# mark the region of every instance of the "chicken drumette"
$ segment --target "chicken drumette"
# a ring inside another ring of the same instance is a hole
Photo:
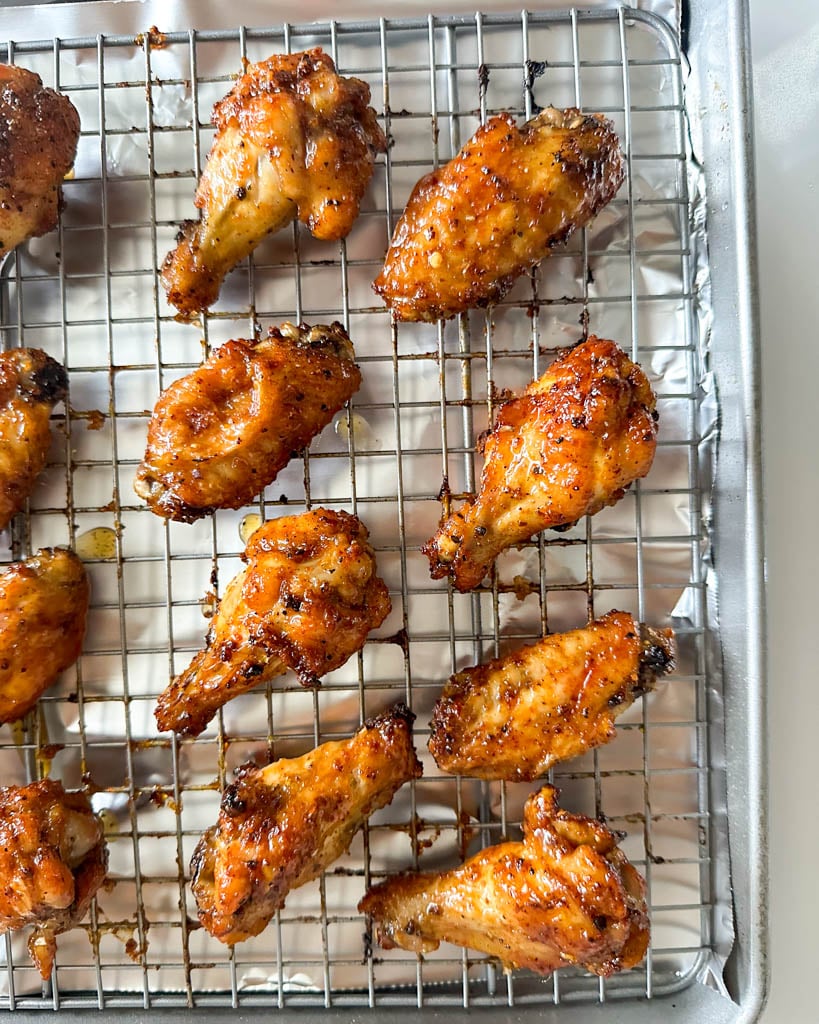
[[[215,351],[202,367],[171,385],[158,400],[149,428],[146,453],[136,475],[135,490],[157,514],[187,523],[220,508],[241,508],[271,482],[296,452],[306,446],[360,386],[361,377],[349,338],[340,324],[297,327],[287,322],[260,341],[232,340]]]
[[[486,848],[457,868],[440,874],[407,874],[396,876],[371,889],[357,908],[375,920],[381,946],[420,952],[434,950],[444,940],[497,957],[506,968],[525,968],[546,976],[562,966],[579,965],[604,978],[638,964],[647,952],[649,933],[644,881],[618,847],[618,836],[598,821],[558,809],[555,788],[548,785],[528,799],[524,810],[523,842],[510,842]]]
[[[541,377],[500,408],[493,428],[481,442],[485,461],[478,494],[443,521],[437,533],[424,546],[434,579],[449,575],[458,589],[464,592],[478,586],[500,551],[522,543],[547,527],[566,526],[619,501],[633,480],[645,476],[652,465],[656,446],[655,396],[644,373],[614,342],[592,336],[557,359]]]
[[[261,933],[292,890],[317,877],[332,862],[346,852],[354,836],[374,811],[387,805],[402,784],[421,775],[422,770],[413,748],[411,730],[414,715],[404,706],[400,705],[368,722],[349,740],[327,742],[302,757],[279,760],[262,769],[251,766],[240,770],[237,781],[226,788],[217,825],[206,831],[191,859],[192,889],[203,925],[209,933],[229,945]]]
[[[348,234],[358,214],[360,203],[372,175],[375,155],[386,150],[386,140],[370,105],[370,89],[363,81],[338,75],[332,59],[318,48],[302,53],[277,55],[247,68],[228,95],[214,106],[215,139],[194,198],[201,220],[183,223],[177,247],[168,254],[161,272],[170,303],[186,316],[209,307],[217,299],[224,276],[267,236],[299,218],[319,240],[338,240]]]
[[[391,609],[387,587],[376,574],[375,559],[366,528],[356,517],[344,512],[321,509],[268,521],[251,535],[243,557],[249,565],[230,582],[220,603],[207,636],[206,646],[160,696],[155,714],[159,729],[197,736],[225,703],[292,668],[304,685],[315,685],[320,677],[344,664],[364,643],[368,633],[383,621]]]

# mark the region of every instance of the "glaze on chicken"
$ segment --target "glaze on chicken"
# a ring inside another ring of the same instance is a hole
[[[19,719],[34,706],[44,691],[54,683],[61,672],[73,664],[79,657],[84,639],[89,599],[89,583],[82,561],[68,549],[42,549],[33,557],[11,565],[0,574],[0,724]]]
[[[377,575],[374,552],[368,542],[368,532],[359,519],[347,512],[319,509],[266,522],[250,536],[243,558],[249,564],[228,584],[207,636],[206,646],[160,696],[155,713],[159,730],[198,736],[224,703],[291,669],[304,685],[316,685],[321,677],[342,665],[362,647],[369,632],[381,624],[391,609],[387,587]]]
[[[424,546],[434,579],[449,575],[458,591],[467,591],[479,585],[501,551],[521,544],[545,528],[567,526],[618,501],[633,481],[648,474],[656,450],[656,399],[644,372],[612,341],[592,337],[562,355],[520,395],[500,406],[494,427],[481,441],[485,461],[478,494],[444,519],[437,533]]]
[[[200,840],[191,862],[192,888],[202,924],[211,935],[230,945],[260,933],[283,905],[289,892],[313,879],[348,850],[353,837],[374,811],[387,805],[404,782],[420,777],[422,769],[413,748],[411,728],[414,717],[405,706],[400,705],[368,722],[349,740],[326,742],[302,757],[278,760],[264,768],[246,767],[225,791],[218,821]]]
[[[44,980],[50,977],[56,952],[56,936],[74,927],[86,914],[93,897],[106,877],[107,853],[101,822],[93,812],[87,796],[80,792],[66,793],[60,782],[46,779],[26,786],[0,787],[0,935],[34,925],[34,931],[28,943],[29,952]]]
[[[578,965],[604,978],[637,965],[647,952],[649,933],[644,881],[618,847],[618,836],[599,821],[558,809],[556,789],[548,785],[530,797],[524,809],[523,842],[508,842],[486,848],[454,870],[436,874],[412,873],[396,876],[369,890],[357,909],[375,919],[380,944],[387,949],[397,946],[413,952],[429,952],[445,941],[497,957],[505,968],[524,968],[545,976],[563,966]]]
[[[39,75],[19,66],[0,65],[0,258],[28,238],[44,235],[56,227],[62,200],[61,184],[74,162],[80,131],[79,114],[68,98],[43,85]]]
[[[543,776],[555,763],[569,759],[615,738],[614,720],[636,700],[653,689],[658,676],[674,669],[674,647],[672,630],[660,630],[641,625],[627,612],[612,611],[583,628],[546,637],[511,654],[452,675],[434,708],[429,748],[438,766],[447,772],[491,780],[529,781]]]
[[[319,48],[300,53],[275,55],[246,69],[229,94],[214,106],[215,138],[194,198],[201,220],[184,222],[176,248],[168,254],[161,272],[169,302],[187,317],[215,303],[225,275],[252,252],[267,235],[278,231],[296,219],[306,224],[317,239],[338,240],[349,234],[372,175],[375,155],[386,150],[386,140],[370,105],[370,89],[363,81],[338,75],[332,59]]]
[[[41,350],[21,348],[0,353],[0,529],[5,529],[15,514],[22,509],[46,463],[51,440],[50,419],[53,408],[66,397],[68,381],[64,367]]]
[[[499,302],[518,277],[589,221],[616,195],[625,174],[619,140],[610,121],[601,115],[586,115],[575,109],[559,110],[547,108],[519,129],[509,114],[490,118],[450,162],[419,180],[395,229],[383,269],[373,284],[398,320],[427,321],[450,318],[469,309]]]
[[[299,450],[307,446],[360,386],[361,377],[350,340],[340,324],[297,327],[287,322],[260,341],[232,340],[216,350],[198,370],[172,384],[160,397],[150,422],[146,453],[136,475],[135,490],[158,515],[189,523],[219,508],[240,508],[265,488]]]

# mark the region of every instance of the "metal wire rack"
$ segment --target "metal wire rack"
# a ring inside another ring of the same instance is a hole
[[[710,955],[714,906],[706,650],[700,352],[696,342],[682,66],[674,35],[658,19],[625,9],[296,26],[7,44],[6,60],[29,66],[72,99],[83,118],[81,144],[58,231],[19,250],[2,277],[2,346],[37,345],[66,363],[71,395],[44,480],[8,537],[7,559],[66,542],[87,554],[94,596],[85,653],[19,729],[0,729],[0,764],[16,782],[50,773],[70,786],[86,785],[106,817],[112,879],[81,928],[61,938],[53,979],[42,986],[17,939],[6,938],[3,1005],[11,1009],[186,1006],[498,1005],[649,996],[690,983]],[[529,788],[444,779],[424,750],[431,704],[448,673],[552,629],[571,628],[612,607],[624,607],[656,625],[674,621],[681,649],[677,676],[620,720],[616,742],[552,772],[566,807],[600,815],[629,834],[623,847],[647,879],[653,926],[652,947],[644,966],[608,982],[569,970],[545,981],[502,971],[483,957],[450,946],[427,958],[376,948],[354,906],[367,885],[391,870],[448,863],[515,830]],[[394,325],[370,291],[392,226],[414,181],[432,165],[449,158],[487,116],[502,109],[527,118],[545,103],[603,111],[617,123],[628,159],[627,185],[592,227],[520,283],[500,306],[444,325]],[[227,280],[219,303],[196,327],[176,322],[155,273],[190,203],[210,142],[209,113],[245,59],[323,45],[342,71],[368,80],[390,142],[353,233],[337,246],[316,242],[299,226],[267,242]],[[662,434],[653,473],[612,510],[501,558],[492,580],[471,596],[429,579],[419,545],[433,532],[443,504],[473,490],[480,463],[474,447],[504,388],[522,386],[545,369],[557,349],[590,331],[619,339],[647,369],[658,390]],[[208,603],[237,569],[243,513],[270,517],[321,504],[349,509],[368,523],[394,613],[359,656],[312,692],[288,679],[233,702],[196,742],[155,734],[154,697],[201,643]],[[366,382],[348,410],[268,488],[253,508],[189,526],[163,523],[137,501],[130,486],[159,389],[195,366],[212,345],[285,320],[343,321],[355,343]],[[361,719],[400,698],[414,706],[426,774],[358,837],[348,857],[296,894],[262,936],[229,950],[199,928],[186,883],[187,864],[201,830],[215,818],[220,789],[242,760],[291,754],[354,731]]]

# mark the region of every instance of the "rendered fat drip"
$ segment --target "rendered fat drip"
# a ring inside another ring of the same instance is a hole
[[[97,559],[104,560],[116,558],[117,549],[117,538],[115,530],[109,527],[96,527],[84,532],[77,537],[74,545],[76,554],[82,559]]]
[[[241,541],[246,545],[252,534],[262,525],[263,521],[261,514],[256,513],[248,513],[242,519],[239,524],[238,530]]]

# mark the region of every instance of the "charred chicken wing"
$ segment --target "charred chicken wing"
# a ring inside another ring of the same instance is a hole
[[[42,236],[56,227],[62,199],[61,184],[74,162],[80,130],[79,114],[69,99],[44,86],[38,75],[19,66],[0,65],[0,258],[28,238]]]
[[[394,232],[383,269],[373,285],[399,320],[427,321],[450,318],[466,310],[498,302],[512,286],[514,280],[587,223],[614,197],[624,178],[624,166],[619,141],[611,123],[601,115],[585,115],[575,108],[561,111],[549,107],[519,129],[508,114],[490,118],[448,164],[422,178],[415,187]]]
[[[429,747],[438,766],[448,772],[488,779],[527,781],[543,776],[555,763],[574,757],[615,737],[614,720],[640,696],[653,689],[657,676],[673,669],[674,648],[672,632],[639,625],[629,613],[613,611],[580,630],[550,635],[509,655],[452,675],[434,709]]]
[[[360,385],[361,378],[351,342],[340,324],[297,327],[287,322],[260,341],[232,340],[214,352],[201,368],[171,385],[159,398],[149,427],[147,449],[136,476],[135,490],[157,514],[188,523],[219,508],[241,508],[271,482],[297,451],[305,447],[327,424]]]
[[[369,632],[381,624],[391,609],[387,587],[376,574],[375,559],[366,528],[356,517],[344,512],[319,509],[266,522],[250,536],[243,558],[249,564],[228,584],[207,636],[206,646],[160,696],[155,714],[160,730],[197,736],[225,703],[292,668],[304,685],[315,685],[320,677],[344,664],[364,643]]]
[[[85,915],[92,899],[106,877],[107,852],[101,823],[93,812],[87,796],[82,793],[66,793],[58,781],[44,780],[25,786],[0,788],[0,935],[32,925],[35,929],[28,943],[29,952],[44,979],[50,976],[56,951],[56,936],[74,927]]]
[[[41,350],[21,348],[0,354],[0,529],[4,529],[16,513],[21,510],[46,462],[51,441],[50,418],[54,406],[66,397],[68,383],[65,368]]]
[[[283,904],[290,891],[317,877],[331,863],[346,852],[354,836],[374,811],[387,805],[403,783],[423,773],[412,744],[411,727],[414,716],[402,704],[368,722],[349,740],[325,743],[302,757],[279,760],[264,768],[246,767],[224,793],[218,823],[204,834],[192,856],[192,887],[202,924],[210,934],[230,945],[260,933]]]
[[[89,582],[82,563],[71,551],[63,549],[42,549],[33,557],[10,566],[0,575],[0,724],[17,720],[33,707],[43,692],[55,682],[59,674],[79,658],[84,638],[89,598]]]
[[[279,230],[298,217],[319,240],[337,240],[349,234],[372,174],[375,155],[386,150],[386,140],[370,105],[370,89],[363,81],[338,75],[333,62],[320,48],[301,53],[277,55],[247,68],[228,95],[214,106],[215,138],[194,199],[201,219],[183,224],[178,243],[166,259],[161,273],[169,301],[186,317],[215,303],[224,277],[269,234]]]
[[[444,520],[435,536],[424,545],[434,579],[449,575],[457,589],[466,591],[478,586],[500,551],[522,543],[547,527],[567,526],[618,501],[633,481],[648,474],[656,449],[655,397],[644,373],[614,342],[592,336],[557,359],[541,377],[499,409],[494,427],[483,440],[484,465],[478,494]]]
[[[420,952],[434,950],[444,940],[497,957],[505,968],[525,968],[546,976],[560,967],[577,964],[602,977],[636,966],[643,959],[650,939],[643,880],[618,847],[618,837],[601,822],[558,809],[555,788],[548,785],[528,799],[524,810],[523,842],[510,842],[486,848],[458,868],[439,874],[412,873],[396,876],[371,889],[358,906],[375,920],[381,946]]]

